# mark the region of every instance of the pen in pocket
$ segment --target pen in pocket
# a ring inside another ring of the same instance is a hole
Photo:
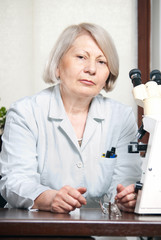
[[[106,154],[102,154],[102,157],[109,158],[115,158],[118,156],[115,154],[116,148],[112,147],[111,150],[112,151],[107,151]]]

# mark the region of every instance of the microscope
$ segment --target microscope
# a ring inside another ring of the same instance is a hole
[[[140,142],[132,142],[128,147],[128,152],[134,153],[142,151],[145,151],[145,157],[142,158],[143,162],[142,169],[142,176],[140,181],[135,184],[135,189],[138,194],[135,210],[135,213],[142,214],[161,214],[161,72],[158,70],[153,70],[150,74],[150,80],[146,84],[142,84],[141,79],[141,73],[139,69],[132,69],[129,73],[129,77],[131,78],[133,86],[133,95],[135,99],[138,106],[142,107],[144,111],[142,120],[142,124],[139,130],[137,136],[138,140],[142,138],[145,133],[148,132],[149,136],[148,144],[143,144]]]

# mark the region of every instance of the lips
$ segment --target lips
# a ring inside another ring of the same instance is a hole
[[[87,85],[95,85],[95,83],[91,80],[85,79],[81,79],[80,82]]]

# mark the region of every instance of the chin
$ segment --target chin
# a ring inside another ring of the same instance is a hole
[[[82,97],[87,97],[92,98],[99,94],[100,93],[97,93],[93,91],[82,91],[76,94],[79,96],[80,95]]]

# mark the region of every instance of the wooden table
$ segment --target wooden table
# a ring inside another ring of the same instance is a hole
[[[23,237],[29,237],[27,239],[34,239],[34,237],[40,237],[38,239],[58,239],[63,239],[59,237],[67,236],[74,237],[73,239],[77,239],[76,237],[82,237],[80,239],[84,238],[84,236],[161,236],[161,215],[139,215],[132,213],[123,213],[121,217],[117,218],[112,216],[110,220],[108,216],[103,214],[100,209],[83,209],[77,214],[55,214],[53,213],[40,211],[36,212],[30,212],[26,210],[14,209],[0,209],[0,237],[4,239],[11,239],[10,236],[13,239],[23,239]]]

